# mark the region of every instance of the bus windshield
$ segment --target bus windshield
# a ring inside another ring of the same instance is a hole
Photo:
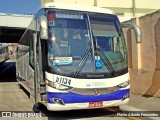
[[[126,52],[125,54],[126,49],[123,36],[120,31],[121,31],[118,21],[115,17],[99,14],[97,13],[93,14],[89,14],[81,12],[72,12],[48,10],[47,14],[49,31],[48,50],[48,62],[50,67],[54,68],[58,68],[65,72],[69,72],[73,73],[77,71],[80,73],[87,72],[87,73],[92,72],[105,73],[107,72],[111,74],[112,70],[117,71],[123,69],[127,67]],[[108,63],[113,69],[108,69]],[[105,60],[108,59],[108,61]],[[94,55],[93,53],[94,50]]]

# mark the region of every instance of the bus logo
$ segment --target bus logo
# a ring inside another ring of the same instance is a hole
[[[94,89],[94,91],[93,89],[94,95],[100,95],[101,93],[102,92],[98,89]]]

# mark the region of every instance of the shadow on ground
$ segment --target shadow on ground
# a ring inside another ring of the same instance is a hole
[[[47,110],[47,108],[45,106],[41,105],[40,110],[42,114],[42,116],[47,117],[48,117],[49,120],[52,120],[53,118],[59,120],[64,120],[77,119],[92,118],[106,116],[116,116],[116,113],[112,111],[110,111],[104,108],[100,109],[94,109],[82,110],[78,110],[62,111],[51,111]]]
[[[16,69],[15,62],[3,62],[5,63],[0,63],[0,82],[16,82]]]

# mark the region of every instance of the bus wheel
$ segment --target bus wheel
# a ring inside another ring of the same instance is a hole
[[[19,89],[22,89],[23,87],[20,83],[19,85],[18,83]]]
[[[39,102],[34,104],[35,106],[35,107],[39,108],[40,107],[40,103]]]
[[[39,112],[41,107],[41,103],[37,102],[39,103],[35,103],[33,107],[33,111],[38,112]]]

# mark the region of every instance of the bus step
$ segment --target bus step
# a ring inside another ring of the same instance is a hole
[[[41,95],[46,94],[46,91],[41,91],[40,93]]]
[[[46,85],[44,81],[43,83],[40,83],[40,86],[45,86]]]

